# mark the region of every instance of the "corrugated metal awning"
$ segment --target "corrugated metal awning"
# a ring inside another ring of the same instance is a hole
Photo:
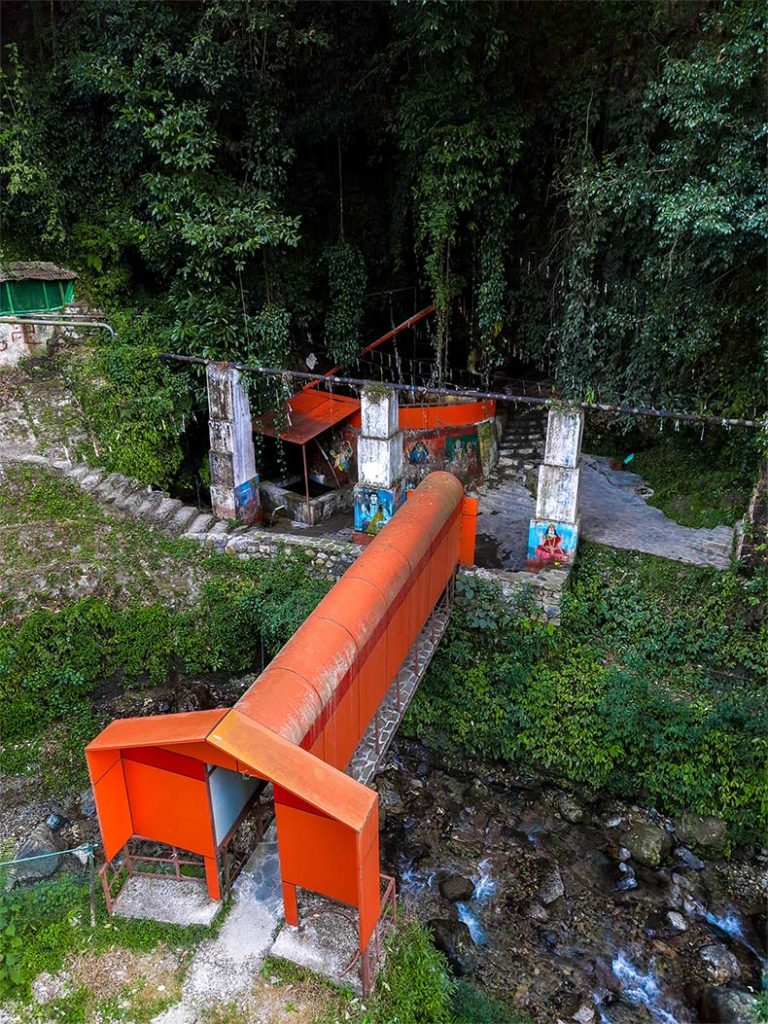
[[[327,393],[313,389],[303,391],[293,397],[286,403],[283,415],[282,429],[278,431],[274,413],[267,413],[253,419],[253,431],[273,438],[278,436],[284,441],[295,444],[304,445],[325,431],[354,415],[360,408],[360,402],[350,397]]]

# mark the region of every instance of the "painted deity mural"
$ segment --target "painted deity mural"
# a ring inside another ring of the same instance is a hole
[[[479,446],[477,432],[447,437],[445,444],[445,468],[460,478],[465,484],[481,475]]]
[[[259,477],[258,475],[238,485],[234,489],[236,519],[249,526],[260,519],[260,508]]]
[[[354,501],[354,528],[356,532],[365,533],[374,537],[385,524],[391,519],[395,509],[395,495],[393,490],[362,487],[358,486],[355,490]]]
[[[533,519],[530,524],[528,546],[528,563],[538,567],[570,564],[574,559],[578,538],[578,528],[575,524]]]

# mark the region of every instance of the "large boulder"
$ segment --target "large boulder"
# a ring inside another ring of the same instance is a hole
[[[472,898],[474,891],[474,884],[470,879],[458,874],[451,874],[442,876],[439,882],[439,890],[443,897],[452,902],[467,902]]]
[[[706,990],[701,996],[698,1007],[701,1021],[707,1024],[721,1024],[726,1021],[730,1024],[754,1024],[759,1019],[757,1013],[757,999],[756,995],[741,989],[731,987],[726,989],[716,988]]]
[[[680,839],[685,843],[701,850],[705,855],[714,856],[720,856],[725,852],[727,845],[727,826],[725,822],[712,816],[702,816],[688,812],[684,812],[677,833]]]
[[[705,946],[701,949],[699,954],[706,976],[712,984],[717,986],[726,985],[740,976],[740,963],[734,954],[730,952],[724,944],[719,943]]]
[[[31,881],[50,876],[57,870],[61,862],[60,847],[54,833],[44,822],[34,828],[19,844],[13,858],[21,862],[15,865],[13,871],[13,882],[24,881]]]
[[[563,895],[565,891],[563,880],[557,867],[553,866],[546,870],[542,878],[538,894],[538,899],[541,904],[547,906],[553,903]]]
[[[557,800],[557,808],[562,817],[567,821],[574,824],[580,823],[585,820],[586,814],[583,808],[577,800],[570,793],[562,792]]]
[[[379,804],[380,826],[384,827],[392,815],[399,815],[405,812],[405,806],[396,773],[382,773],[375,778],[374,785],[379,795]]]
[[[437,949],[444,953],[452,970],[456,975],[461,976],[468,974],[474,967],[473,949],[474,945],[469,928],[464,922],[439,918],[428,921],[427,925],[432,935],[433,941]]]
[[[622,843],[629,851],[633,859],[639,863],[651,868],[658,868],[662,862],[668,855],[672,847],[672,841],[670,835],[665,829],[648,822],[642,822],[635,825],[627,832],[622,835]]]

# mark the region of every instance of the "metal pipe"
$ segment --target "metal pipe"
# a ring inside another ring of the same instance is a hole
[[[107,330],[112,340],[115,338],[115,333],[113,328],[105,322],[65,319],[46,319],[42,317],[14,317],[0,316],[0,324],[28,324],[52,326],[94,327]]]
[[[308,526],[312,526],[312,518],[308,471],[306,449],[306,443],[300,447],[302,447],[303,462],[305,486],[307,517],[307,522]]]
[[[372,351],[385,342],[396,336],[400,332],[409,328],[431,313],[436,309],[434,304],[427,307],[392,329],[362,349],[357,358],[358,360],[363,356]],[[325,375],[315,375],[321,380],[327,378],[335,373],[343,367],[339,365],[329,370]],[[306,385],[303,390],[307,390],[316,386],[318,382],[313,380],[310,384]]]
[[[759,428],[763,425],[761,420],[733,418],[656,409],[640,406],[611,405],[597,402],[576,402],[568,403],[559,398],[522,395],[509,392],[485,392],[469,389],[449,389],[432,386],[416,386],[391,382],[323,375],[264,367],[251,366],[234,362],[220,361],[176,354],[162,353],[160,359],[206,365],[213,364],[222,365],[245,372],[259,373],[266,376],[292,377],[301,380],[309,380],[358,388],[373,386],[380,388],[384,386],[393,390],[425,395],[445,395],[547,406],[558,405],[569,405],[587,410],[597,410],[622,415],[635,415],[729,427],[736,426]]]

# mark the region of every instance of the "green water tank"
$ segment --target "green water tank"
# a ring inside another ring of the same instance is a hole
[[[58,267],[51,262],[11,262],[0,267],[0,314],[4,315],[44,313],[60,310],[66,305],[74,301],[74,285],[77,275],[68,269]]]

